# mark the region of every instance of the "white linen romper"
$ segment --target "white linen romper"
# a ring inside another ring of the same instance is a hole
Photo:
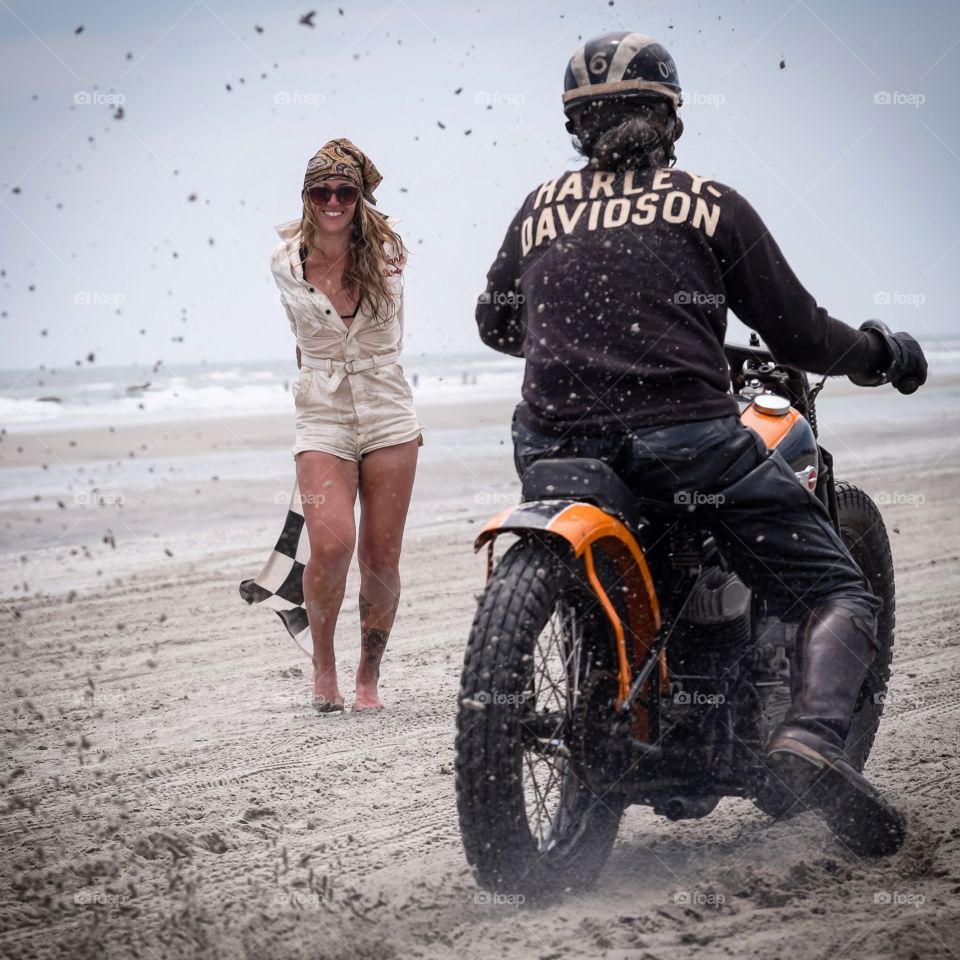
[[[271,255],[271,267],[290,326],[300,348],[302,366],[291,387],[296,406],[296,431],[292,455],[313,449],[358,462],[368,451],[418,438],[422,446],[422,426],[415,411],[412,389],[398,361],[403,344],[403,285],[401,276],[393,275],[389,282],[395,295],[393,315],[386,322],[374,318],[365,302],[349,327],[324,293],[306,281],[300,258],[301,235],[299,218],[275,226],[281,240]],[[386,222],[392,227],[398,218],[388,218]]]

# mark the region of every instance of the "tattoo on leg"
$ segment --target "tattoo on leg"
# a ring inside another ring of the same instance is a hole
[[[361,592],[359,598],[359,613],[361,622],[366,621],[369,616],[371,605]]]
[[[361,635],[361,643],[365,661],[376,665],[378,670],[388,639],[389,631],[376,628],[363,628]]]

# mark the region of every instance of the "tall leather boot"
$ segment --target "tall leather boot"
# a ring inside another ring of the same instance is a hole
[[[774,732],[766,751],[768,766],[778,785],[794,795],[800,804],[819,810],[834,833],[855,853],[872,856],[895,853],[905,837],[904,819],[850,763],[844,752],[844,743],[860,691],[876,649],[875,635],[855,612],[836,600],[812,610],[799,641],[799,675],[790,710],[784,722]]]

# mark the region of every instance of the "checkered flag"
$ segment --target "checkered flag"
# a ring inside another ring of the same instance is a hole
[[[250,605],[261,605],[276,612],[294,641],[307,656],[312,656],[312,643],[303,594],[303,571],[310,554],[309,543],[298,485],[295,481],[289,507],[280,536],[265,565],[257,577],[242,581],[239,587],[240,596]]]

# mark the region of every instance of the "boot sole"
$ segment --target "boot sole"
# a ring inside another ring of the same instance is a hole
[[[768,761],[777,774],[800,799],[819,812],[835,835],[855,854],[874,857],[892,855],[902,845],[905,835],[905,825],[900,813],[867,784],[867,789],[849,777],[842,766],[834,764],[804,744],[794,742],[788,747],[782,746],[768,753]]]

